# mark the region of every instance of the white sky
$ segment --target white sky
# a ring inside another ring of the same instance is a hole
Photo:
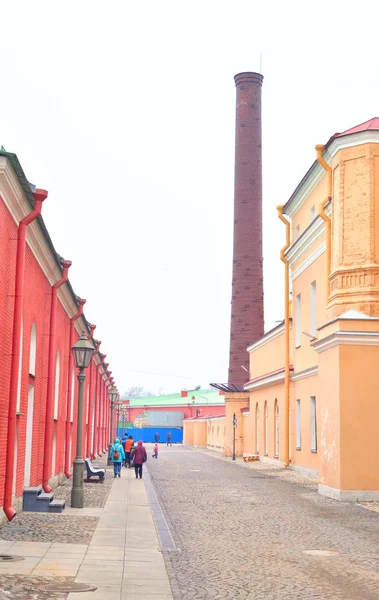
[[[231,287],[234,157],[235,94],[234,75],[239,72],[259,70],[259,55],[263,53],[263,111],[265,318],[266,330],[283,317],[282,285],[283,271],[278,252],[284,241],[284,226],[277,220],[275,206],[285,202],[315,158],[314,144],[325,143],[331,135],[378,115],[378,2],[315,2],[193,1],[68,0],[64,2],[0,0],[1,63],[0,144],[17,155],[30,181],[50,192],[42,212],[57,252],[73,262],[69,277],[76,293],[87,299],[85,315],[93,323],[120,391],[137,384],[156,394],[227,379]]]

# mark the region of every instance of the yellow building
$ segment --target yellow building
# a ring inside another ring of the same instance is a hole
[[[220,427],[217,443],[227,457],[231,455],[233,432],[233,413],[237,415],[236,454],[258,454],[262,461],[274,461],[317,477],[320,493],[338,500],[379,500],[379,117],[331,137],[325,146],[316,146],[316,159],[286,204],[277,211],[282,221],[285,243],[281,254],[286,278],[285,306],[286,319],[249,347],[250,371],[246,392],[226,395],[225,438],[220,442]],[[206,429],[199,419],[191,424],[191,444],[197,427],[203,428],[200,436],[210,448],[211,419]]]

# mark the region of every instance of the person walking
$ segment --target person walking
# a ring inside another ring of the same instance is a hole
[[[127,468],[130,468],[131,456],[131,450],[134,443],[134,441],[132,435],[129,435],[128,439],[126,441],[124,446],[125,452],[125,466],[127,466]]]
[[[142,441],[138,441],[137,447],[134,451],[133,458],[136,478],[138,479],[138,475],[142,480],[142,471],[143,465],[147,460],[147,453]]]
[[[121,477],[121,468],[123,460],[125,460],[125,455],[123,447],[120,438],[116,437],[112,446],[111,447],[109,457],[111,461],[112,459],[114,470],[114,478]]]
[[[122,439],[121,442],[124,449],[125,452],[125,444],[128,438],[127,434],[125,431]],[[122,466],[126,466],[125,459],[122,464]]]
[[[172,446],[172,435],[170,431],[169,431],[167,435],[167,446]]]
[[[158,445],[159,444],[155,443],[153,451],[153,455],[152,456],[157,459],[158,457]]]
[[[160,438],[159,434],[157,431],[154,437],[156,443],[158,443]]]

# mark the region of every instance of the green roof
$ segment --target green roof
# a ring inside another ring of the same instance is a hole
[[[211,405],[224,404],[225,402],[224,396],[213,390],[198,390],[194,391],[188,391],[188,397],[182,397],[180,392],[172,394],[156,396],[151,396],[139,398],[133,398],[129,399],[130,402],[130,407],[138,407],[145,406],[149,407],[165,405],[180,405],[187,406],[188,404],[195,405]],[[122,399],[124,400],[128,399],[125,395]]]

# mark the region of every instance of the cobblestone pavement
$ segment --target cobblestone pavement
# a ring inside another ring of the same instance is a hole
[[[41,542],[52,542],[78,544],[89,544],[99,519],[94,517],[69,516],[45,513],[22,513],[16,516],[12,523],[3,525],[0,529],[0,539],[7,540]]]
[[[88,483],[84,482],[84,504],[86,508],[95,507],[103,508],[108,497],[113,480],[113,467],[111,467],[105,472],[104,482],[100,483],[97,478],[92,480]],[[66,500],[66,506],[71,506],[71,494],[73,479],[72,477],[65,482],[65,483],[54,489],[54,499]],[[106,468],[107,457],[103,456],[93,461],[93,463],[102,468]]]
[[[0,539],[30,542],[48,542],[78,544],[88,544],[91,540],[99,519],[98,517],[63,514],[35,513],[21,513],[17,515],[11,524],[6,523],[0,527]],[[0,573],[0,600],[4,598],[24,600],[65,600],[69,594],[60,592],[55,592],[47,587],[53,583],[71,581],[74,577],[53,577],[31,576],[10,573],[5,575]],[[113,475],[112,471],[107,471],[103,483],[85,483],[84,494],[84,503],[86,508],[104,507],[113,481]],[[67,482],[54,490],[55,499],[66,499],[66,506],[70,507],[72,480],[72,476]],[[106,465],[106,456],[96,460],[96,464],[103,467]]]
[[[49,578],[45,577],[29,577],[18,575],[0,575],[0,600],[4,599],[19,600],[66,600],[68,594],[66,593],[51,591],[48,587],[53,583],[71,581],[72,578],[53,577]]]
[[[161,447],[158,460],[148,462],[148,469],[175,541],[181,552],[164,552],[165,560],[175,600],[339,600],[379,600],[379,515],[356,504],[338,502],[319,496],[315,490],[315,484],[296,474],[260,463],[250,463],[248,469],[226,460],[219,460],[209,454],[184,447]]]

